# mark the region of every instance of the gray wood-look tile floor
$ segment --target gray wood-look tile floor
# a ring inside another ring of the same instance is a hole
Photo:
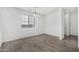
[[[61,40],[60,41],[57,37],[44,34],[36,36],[33,37],[20,39],[7,42],[3,43],[1,48],[0,49],[1,52],[78,52],[79,50],[79,48],[77,48],[77,38],[75,37],[66,37],[65,39]]]

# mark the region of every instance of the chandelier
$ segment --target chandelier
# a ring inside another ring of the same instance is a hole
[[[36,7],[34,7],[34,16],[38,16],[37,11],[38,8]]]
[[[34,7],[34,13],[33,11],[34,21],[34,26],[35,28],[35,24],[36,16],[38,16],[37,13],[37,7]]]

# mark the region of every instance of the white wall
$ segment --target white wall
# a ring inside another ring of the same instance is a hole
[[[78,22],[77,24],[78,20],[77,16],[78,18],[77,11],[76,9],[75,11],[69,12],[65,12],[65,20],[64,21],[65,25],[64,23],[65,27],[65,35],[73,35],[77,36],[78,34]]]
[[[64,35],[65,35],[69,36],[70,34],[70,28],[69,30],[70,26],[70,15],[71,14],[67,13],[63,16],[65,16],[64,19]]]
[[[70,34],[72,35],[76,35],[77,37],[78,33],[78,16],[77,12],[73,12],[72,14],[71,12],[70,19]]]
[[[2,43],[2,35],[3,31],[2,26],[2,19],[1,21],[2,17],[0,14],[0,47]]]
[[[55,36],[59,36],[59,20],[58,19],[60,18],[58,9],[57,11],[52,13],[48,15],[47,15],[45,19],[46,19],[46,34],[54,35]]]
[[[0,44],[1,44],[1,40],[3,40],[1,39],[1,20],[0,20]],[[1,19],[1,18],[0,18]]]
[[[61,33],[62,29],[62,8],[58,8],[57,10],[48,15],[47,15],[45,19],[46,19],[46,24],[45,22],[46,26],[45,25],[46,29],[45,27],[46,30],[45,33],[51,35],[57,36],[61,38],[59,39],[62,39],[62,31]]]
[[[2,20],[1,18],[3,25],[2,23],[3,27],[3,39],[1,40],[5,41],[3,42],[8,41],[21,38],[26,37],[32,36],[35,35],[42,34],[43,32],[43,26],[44,28],[43,23],[43,16],[37,16],[36,19],[35,24],[35,28],[21,28],[22,15],[25,14],[32,14],[18,9],[16,8],[9,8],[5,7],[7,8],[0,8],[0,15],[2,16]]]
[[[78,49],[79,47],[79,7],[78,9]]]

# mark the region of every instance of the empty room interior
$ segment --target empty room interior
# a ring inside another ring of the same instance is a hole
[[[79,33],[78,27],[78,23],[79,11],[78,13],[79,9],[76,7],[0,7],[0,52],[79,52],[78,35],[79,37],[78,33]]]

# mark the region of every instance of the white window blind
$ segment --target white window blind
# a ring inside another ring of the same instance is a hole
[[[28,15],[23,15],[22,26],[23,27],[33,27],[35,22],[34,21],[34,16]]]
[[[23,15],[22,25],[23,24],[24,25],[28,25],[28,22],[29,20],[27,15]]]

